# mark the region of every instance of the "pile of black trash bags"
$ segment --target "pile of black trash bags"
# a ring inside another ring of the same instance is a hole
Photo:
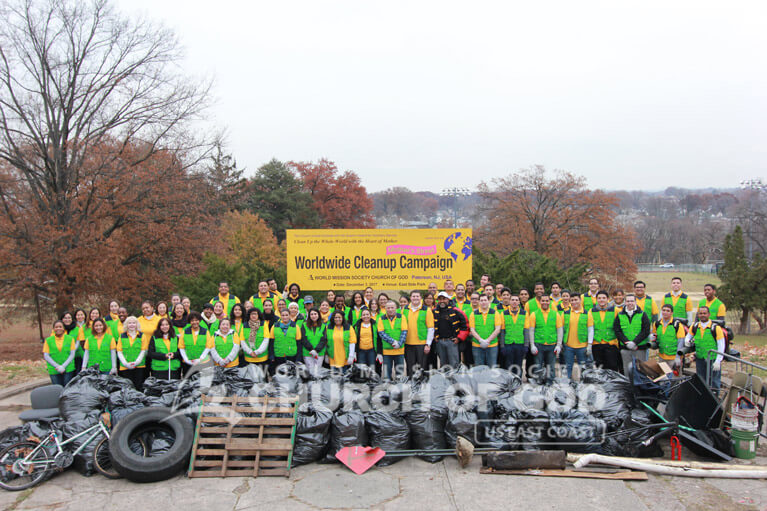
[[[147,379],[141,391],[134,388],[130,380],[117,376],[100,374],[94,369],[83,370],[64,388],[59,405],[62,419],[50,422],[34,422],[0,432],[0,449],[33,435],[42,438],[53,428],[67,438],[95,424],[103,412],[110,411],[113,426],[132,411],[151,406],[169,406],[195,422],[202,394],[213,396],[297,396],[299,401],[293,459],[293,466],[314,462],[335,462],[335,453],[344,447],[357,445],[380,447],[385,451],[410,449],[427,450],[454,448],[457,436],[465,437],[477,446],[508,450],[564,449],[570,452],[589,452],[627,456],[658,456],[657,452],[640,444],[649,434],[641,428],[654,422],[651,413],[636,406],[631,382],[621,374],[605,370],[585,370],[579,383],[557,381],[547,386],[525,383],[509,371],[484,366],[419,372],[410,378],[385,382],[365,365],[354,365],[344,376],[324,369],[311,374],[304,365],[289,362],[279,367],[271,381],[255,366],[225,369],[211,368],[181,380]],[[84,475],[93,474],[92,453],[95,442],[76,457],[76,465]],[[158,434],[149,447],[151,456],[172,445],[173,439]],[[421,458],[434,463],[441,460],[441,456],[422,454]],[[378,465],[390,464],[402,458],[384,457]]]

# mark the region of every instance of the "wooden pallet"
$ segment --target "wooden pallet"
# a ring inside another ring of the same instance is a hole
[[[295,425],[298,403],[295,397],[203,397],[198,418],[188,473],[188,477],[228,477],[289,476],[295,433]]]

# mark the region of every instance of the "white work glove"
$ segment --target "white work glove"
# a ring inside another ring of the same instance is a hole
[[[536,355],[538,354],[538,349],[534,342],[532,345],[531,343],[530,350],[531,354],[535,356]]]
[[[400,347],[400,345],[398,341],[395,341],[392,343],[393,349],[399,349]]]
[[[637,348],[636,344],[632,341],[630,341],[626,343],[626,348],[633,351],[634,350],[638,349]]]
[[[354,363],[355,359],[356,358],[352,355],[350,355],[347,360],[346,363],[346,365],[351,365]]]
[[[689,348],[693,346],[692,340],[687,340],[689,339],[685,338],[684,343],[684,347]]]
[[[562,350],[562,346],[561,344],[557,344],[554,350],[554,354],[558,357]]]
[[[376,360],[379,364],[383,364],[383,356],[379,354],[379,355],[376,356]]]
[[[718,372],[721,371],[721,360],[717,360],[719,361],[715,361],[713,365],[713,370],[714,372]]]
[[[679,356],[677,356],[674,361],[673,366],[674,367],[681,368],[682,366],[682,358]]]
[[[316,350],[311,350],[310,353],[310,355],[316,359],[317,357],[318,359],[318,354]]]
[[[651,333],[650,336],[650,340],[652,341],[656,341],[657,339],[657,337],[656,333]]]
[[[329,356],[327,354],[325,357],[325,362],[329,364],[330,362]]]
[[[57,364],[56,369],[59,374],[63,374],[65,372],[66,368],[62,365],[58,365]]]
[[[116,368],[112,368],[110,371],[111,376],[112,375],[116,375],[118,374],[118,370]]]
[[[586,353],[588,357],[593,358],[592,344],[588,344],[586,349]]]

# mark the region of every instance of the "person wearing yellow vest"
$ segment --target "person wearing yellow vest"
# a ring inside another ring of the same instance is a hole
[[[227,368],[237,367],[238,363],[238,355],[241,342],[239,338],[231,328],[231,324],[229,318],[224,318],[219,321],[218,330],[209,338],[208,345],[208,353],[215,364],[220,367]]]
[[[405,359],[407,374],[408,377],[412,376],[415,369],[425,367],[426,356],[430,352],[434,334],[434,322],[433,311],[423,305],[420,291],[412,291],[410,294],[410,303],[402,312],[403,317],[406,322],[408,334],[405,347]]]
[[[346,373],[355,360],[356,356],[356,346],[357,340],[355,330],[346,322],[345,317],[340,311],[335,311],[332,315],[329,323],[326,328],[327,348],[326,358],[332,370]]]
[[[240,337],[240,348],[242,351],[241,364],[248,365],[252,364],[256,365],[261,373],[266,377],[268,370],[268,362],[270,341],[273,337],[272,324],[265,320],[261,311],[255,308],[250,308],[246,315],[248,319]]]
[[[144,301],[141,305],[142,316],[138,317],[139,324],[139,328],[144,338],[149,341],[156,331],[160,318],[155,313],[153,305],[150,301]]]
[[[286,362],[298,362],[300,357],[298,350],[302,340],[302,334],[301,330],[296,323],[290,320],[289,311],[286,309],[280,313],[280,319],[272,326],[273,340],[273,350],[271,350],[273,357],[270,361],[269,370],[271,375],[275,374],[278,366]]]
[[[308,319],[303,323],[301,331],[303,360],[310,374],[316,375],[322,366],[326,350],[328,340],[326,334],[326,325],[321,316],[319,310],[311,309],[308,313]]]
[[[116,343],[110,332],[105,322],[101,317],[93,321],[90,333],[85,340],[82,370],[88,367],[97,366],[102,374],[117,374]]]
[[[124,319],[124,330],[117,339],[116,344],[116,350],[118,359],[120,363],[119,374],[123,377],[130,379],[136,389],[141,390],[146,377],[145,362],[149,341],[143,339],[139,329],[138,319],[132,315]]]
[[[53,335],[45,339],[43,346],[43,357],[47,364],[47,368],[52,384],[57,385],[66,386],[75,374],[75,359],[77,343],[73,336],[67,334],[63,321],[57,320],[53,325]]]
[[[720,322],[722,327],[724,325],[726,318],[726,308],[723,302],[716,297],[716,285],[708,283],[710,284],[705,284],[703,289],[705,298],[701,300],[698,305],[698,309],[705,306],[709,309],[710,318],[715,321]]]
[[[254,307],[262,312],[264,312],[263,304],[264,300],[273,299],[272,295],[269,291],[269,287],[266,281],[258,281],[258,292],[252,296],[251,296],[249,300]]]
[[[147,355],[150,361],[150,375],[155,378],[165,380],[174,380],[180,378],[181,360],[181,356],[179,350],[179,340],[176,330],[167,318],[161,318],[158,323],[156,330],[149,341]]]
[[[650,296],[646,295],[646,283],[640,280],[634,281],[634,292],[636,299],[637,306],[647,315],[651,323],[657,320],[660,313],[657,303]]]
[[[490,302],[490,296],[484,295],[479,298],[479,306],[477,310],[473,311],[469,318],[469,326],[472,339],[472,354],[475,365],[485,365],[489,367],[496,367],[498,356],[498,337],[501,331],[503,324],[503,320],[501,315],[497,310],[492,308]]]
[[[564,334],[564,315],[550,307],[550,297],[544,294],[540,299],[540,309],[532,313],[528,321],[530,341],[530,351],[535,357],[536,370],[539,381],[544,384],[554,380],[556,376],[556,369],[555,365],[556,359],[562,350],[562,346]]]
[[[405,362],[404,357],[404,347],[408,334],[407,327],[407,323],[401,314],[397,312],[397,303],[390,299],[385,306],[385,313],[377,322],[378,335],[382,345],[383,354],[382,375],[383,379],[391,379],[402,374]]]
[[[596,301],[597,293],[599,290],[599,280],[596,278],[591,278],[588,282],[588,291],[581,296],[582,306],[584,310],[588,311],[596,305]]]
[[[219,294],[208,302],[215,306],[216,303],[222,303],[223,307],[223,312],[227,317],[231,315],[231,310],[235,303],[240,303],[240,299],[236,296],[230,293],[228,282],[219,282]]]
[[[719,353],[724,353],[726,346],[723,328],[710,320],[710,311],[705,305],[698,309],[698,321],[694,323],[685,337],[684,344],[685,348],[695,347],[696,373],[717,394],[721,387],[721,365],[724,357]],[[710,351],[715,349],[719,354]]]
[[[521,307],[519,296],[511,292],[508,288],[504,288],[501,294],[504,309],[502,313],[503,324],[500,336],[504,358],[505,368],[521,377],[523,363],[528,347],[528,317],[526,311]]]
[[[624,309],[616,315],[613,327],[619,343],[624,375],[628,378],[632,379],[632,370],[637,361],[648,361],[650,323],[646,315],[637,307],[635,297],[632,293],[626,296]]]
[[[564,356],[568,379],[572,380],[572,372],[576,359],[581,373],[590,363],[590,358],[587,353],[589,346],[593,346],[594,332],[593,316],[582,308],[580,295],[577,294],[570,297],[570,307],[568,311],[564,313],[564,323],[565,327]]]
[[[211,335],[209,331],[203,327],[201,315],[195,311],[191,311],[188,316],[188,326],[182,329],[179,334],[179,353],[183,362],[183,376],[189,375],[192,368],[203,363],[208,360],[209,345],[211,340]]]
[[[673,308],[673,317],[681,320],[687,325],[693,325],[694,315],[692,301],[687,294],[682,291],[682,279],[679,277],[673,277],[671,280],[671,291],[664,296],[663,304],[670,304]]]
[[[360,319],[354,327],[358,345],[356,349],[357,363],[366,365],[374,370],[377,361],[380,365],[383,361],[382,343],[378,339],[378,333],[377,326],[370,309],[362,310]]]
[[[587,312],[592,316],[592,322],[594,326],[594,332],[593,343],[587,347],[587,355],[592,358],[596,367],[620,372],[621,363],[620,360],[620,352],[616,335],[615,336],[614,324],[616,313],[615,309],[609,305],[609,295],[605,290],[599,290],[596,296],[596,305]]]
[[[653,349],[658,349],[658,357],[660,362],[669,362],[675,368],[681,368],[684,344],[686,333],[684,327],[677,319],[673,318],[673,307],[668,304],[664,304],[661,309],[661,319],[652,323],[650,338]]]

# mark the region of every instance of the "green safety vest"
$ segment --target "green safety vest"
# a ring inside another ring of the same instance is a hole
[[[184,329],[181,335],[183,336],[184,344],[184,350],[187,356],[191,360],[199,359],[206,348],[209,332],[204,327],[200,326],[197,332],[196,343],[195,341],[195,337],[191,326]]]
[[[645,295],[644,299],[642,301],[640,305],[640,299],[636,298],[637,305],[643,312],[647,317],[648,321],[652,321],[652,307],[653,299],[649,295]]]
[[[118,339],[121,334],[119,328],[121,323],[119,319],[113,319],[111,320],[105,321],[114,339]]]
[[[274,336],[274,357],[294,357],[298,352],[296,338],[297,327],[295,323],[291,322],[286,332],[281,329],[277,323],[273,328]]]
[[[367,310],[367,307],[363,305],[363,307],[359,309],[352,307],[350,308],[348,313],[347,322],[351,325],[355,325],[360,319],[361,314],[362,310]]]
[[[429,310],[423,305],[416,311],[418,312],[417,327],[417,333],[419,341],[426,341],[427,337],[428,329],[426,325],[427,311]],[[405,319],[405,323],[409,325],[409,315],[411,310],[408,306],[402,314]]]
[[[592,317],[594,325],[594,344],[617,344],[614,328],[615,311],[613,307],[607,307],[604,311],[595,306],[591,310]],[[603,320],[601,316],[600,312],[605,312]]]
[[[263,301],[267,299],[268,299],[272,300],[271,295],[266,297],[267,298],[260,298],[258,294],[251,296],[249,301],[253,304],[254,308],[258,309],[259,310],[263,313],[264,312],[263,305]]]
[[[712,323],[710,328],[708,327],[701,329],[699,323],[696,324],[694,337],[695,345],[695,352],[696,358],[704,360],[714,360],[718,356],[714,353],[709,354],[709,350],[717,350],[718,346],[713,330],[711,329],[722,328]]]
[[[214,335],[214,348],[216,352],[222,359],[228,357],[235,345],[234,332],[230,331],[227,335],[223,336],[219,335],[218,334]]]
[[[524,344],[524,334],[526,318],[527,317],[524,309],[520,308],[517,314],[513,314],[510,310],[504,310],[502,314],[503,315],[505,330],[505,344]]]
[[[462,311],[463,311],[467,319],[468,319],[472,312],[473,312],[471,304],[469,300],[467,298],[459,307],[456,303],[456,306]]]
[[[535,297],[534,297],[529,300],[528,301],[526,305],[529,310],[530,313],[533,314],[540,310],[540,305],[538,301]]]
[[[558,312],[550,308],[548,312],[548,316],[544,320],[543,312],[540,308],[534,313],[536,320],[534,330],[534,343],[548,345],[557,343],[557,326]]]
[[[171,360],[163,359],[164,360],[151,359],[151,369],[155,371],[167,371],[170,364],[170,370],[174,371],[180,368],[181,361],[178,357]],[[169,338],[170,349],[169,350],[162,338],[153,337],[151,342],[154,342],[155,350],[159,353],[167,354],[178,351],[178,337],[173,337]]]
[[[326,329],[327,345],[327,353],[332,362],[334,356],[334,352],[335,348],[334,343],[334,332],[336,327]],[[343,326],[343,340],[345,356],[345,361],[349,356],[350,328],[348,326]]]
[[[393,326],[386,313],[381,319],[383,326],[383,332],[396,341],[399,341],[402,331],[402,315],[398,313],[394,316]],[[396,349],[387,341],[382,339],[382,343],[383,349],[392,350]]]
[[[215,332],[218,330],[219,324],[219,320],[217,319],[210,323],[207,322],[203,316],[203,318],[200,324],[201,328],[205,328],[208,332]]]
[[[579,314],[577,326],[577,336],[579,343],[588,344],[588,312],[580,312]],[[572,308],[564,313],[564,342],[566,345],[569,335],[569,330],[571,321]]]
[[[588,292],[581,295],[582,301],[582,306],[584,311],[588,311],[597,305],[596,296],[592,297]]]
[[[230,292],[228,295],[228,299],[227,304],[225,308],[225,314],[230,318],[232,309],[235,303],[237,303],[237,297]],[[211,299],[209,303],[214,304],[217,302],[221,301],[217,294],[213,299]]]
[[[296,303],[299,307],[299,313],[305,315],[306,312],[303,298],[293,299],[289,296],[285,299],[286,301],[286,306],[288,306],[292,303]]]
[[[249,343],[250,334],[252,329],[247,326],[242,329],[242,336],[240,340],[241,344],[248,344],[248,346],[251,350],[256,351],[261,347],[264,341],[264,334],[268,327],[268,322],[262,322],[256,334],[255,344],[252,347]],[[244,356],[245,361],[253,363],[263,362],[268,359],[268,352],[264,352],[259,356],[255,358],[246,354]]]
[[[628,315],[622,312],[618,314],[619,322],[622,331],[626,338],[634,340],[635,344],[640,345],[647,343],[647,338],[637,340],[636,337],[641,331],[643,314],[634,313],[630,319]]]
[[[88,356],[88,367],[99,366],[99,370],[103,372],[111,371],[112,367],[111,352],[111,345],[113,338],[111,334],[107,332],[103,335],[100,347],[93,349],[94,346],[97,346],[98,342],[91,332],[87,338],[87,341],[89,345]]]
[[[301,335],[305,335],[307,340],[312,347],[316,348],[322,339],[326,334],[327,329],[325,325],[322,325],[314,329],[308,328],[304,323],[304,328]],[[303,348],[303,356],[307,357],[311,356],[310,350]],[[325,347],[322,351],[318,351],[318,356],[324,356],[326,349]]]
[[[473,312],[474,318],[474,328],[479,335],[484,339],[486,339],[492,334],[495,329],[495,315],[497,311],[491,307],[488,310],[487,315],[483,317],[483,315],[479,309]],[[489,345],[488,347],[492,347],[498,345],[498,337],[496,337]],[[480,345],[478,341],[472,336],[472,345],[479,347]]]
[[[129,335],[126,332],[119,336],[122,347],[122,351],[123,357],[129,362],[134,362],[138,357],[142,349],[142,336],[140,332],[137,332],[137,335],[131,344]],[[128,369],[120,363],[120,370]],[[145,367],[145,363],[140,366],[141,368]]]
[[[668,357],[676,357],[678,349],[678,339],[677,337],[678,323],[672,319],[672,320],[664,330],[662,320],[655,321],[656,340],[658,344],[659,353]]]
[[[46,342],[49,350],[49,356],[59,365],[63,364],[71,354],[71,350],[70,348],[74,340],[72,336],[65,334],[63,338],[62,348],[60,351],[58,348],[55,341],[55,335],[48,337],[45,342]],[[65,368],[65,373],[67,373],[75,371],[75,367],[74,358]],[[59,374],[57,370],[49,363],[47,363],[48,374],[53,375]]]
[[[705,306],[709,308],[710,314],[711,319],[717,319],[716,315],[719,309],[723,304],[716,296],[711,305],[707,305],[707,301],[704,297],[699,303],[698,308]]]
[[[681,319],[687,319],[687,308],[686,308],[688,297],[685,293],[681,293],[675,305],[673,303],[673,298],[671,293],[667,293],[664,298],[664,304],[672,305],[673,309],[673,317]]]
[[[87,323],[79,327],[76,325],[69,335],[73,336],[78,341],[78,345],[76,351],[76,357],[83,358],[85,352],[84,347],[85,340],[89,336],[89,331],[87,328]],[[83,335],[83,339],[79,341],[80,333],[84,334]]]

